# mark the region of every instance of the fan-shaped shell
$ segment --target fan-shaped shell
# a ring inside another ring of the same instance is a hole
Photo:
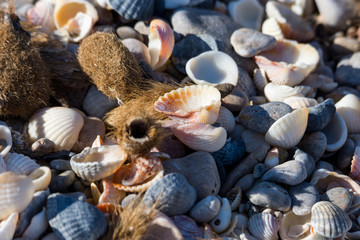
[[[348,131],[348,133],[360,133],[360,101],[358,97],[356,95],[352,94],[347,94],[339,101],[335,104],[337,111],[345,121]]]
[[[4,159],[6,155],[7,155],[11,148],[13,143],[12,142],[11,130],[6,126],[4,125],[0,125],[0,154]]]
[[[35,142],[37,140],[41,138],[46,138],[50,140],[55,143],[55,151],[66,150],[70,150],[76,142],[78,138],[80,131],[83,126],[84,122],[84,118],[80,112],[74,109],[62,107],[54,107],[50,108],[45,108],[41,109],[34,114],[30,119],[27,125],[27,133],[31,142]]]
[[[264,13],[264,7],[256,0],[236,0],[238,1],[233,1],[229,3],[228,8],[230,15],[234,20],[235,22],[239,24],[243,27],[248,28],[259,30],[261,25],[262,18]]]
[[[311,224],[315,232],[319,234],[328,238],[336,238],[344,235],[352,226],[352,222],[347,213],[340,208],[336,205],[330,202],[326,201],[320,201],[313,205],[311,212]]]
[[[268,18],[263,22],[262,27],[262,33],[273,36],[274,37],[277,39],[285,39],[284,34],[283,34],[279,24],[276,20],[275,18]]]
[[[215,88],[211,86],[205,85],[192,85],[172,91],[159,98],[154,104],[155,110],[163,113],[167,115],[174,120],[187,123],[188,122],[197,122],[213,124],[217,120],[221,103],[221,96],[219,91]]]
[[[35,191],[40,191],[45,189],[49,186],[51,179],[51,169],[45,166],[41,166],[41,167],[34,170],[29,176],[32,180]]]
[[[291,97],[284,99],[284,103],[285,103],[292,107],[294,110],[300,108],[308,108],[314,106],[318,104],[317,100],[313,99],[314,98],[300,97]]]
[[[0,239],[5,240],[12,240],[16,229],[19,214],[16,212],[14,212],[6,219],[0,222]]]
[[[12,172],[5,172],[0,175],[0,220],[7,218],[11,214],[15,212],[22,212],[28,205],[31,201],[33,197],[34,191],[34,187],[30,177],[23,175],[18,175]]]
[[[73,170],[77,175],[83,179],[90,181],[95,181],[109,176],[116,172],[120,167],[127,159],[127,155],[122,149],[119,145],[106,145],[102,146],[93,148],[87,147],[80,153],[71,157],[70,163]]]
[[[54,21],[54,6],[50,1],[44,0],[39,0],[41,1],[37,1],[35,5],[26,12],[27,18],[28,21],[36,25],[40,25],[41,26],[41,30],[47,33],[52,33],[56,28]]]
[[[154,0],[109,0],[110,4],[115,11],[121,16],[128,20],[133,20],[135,19],[140,20],[146,20],[152,16],[153,15],[154,7]]]
[[[301,108],[287,114],[276,121],[270,128],[267,132],[265,136],[265,140],[271,145],[288,149],[295,146],[299,143],[305,132],[307,124],[309,112],[309,108]]]
[[[333,152],[337,151],[338,150],[344,145],[346,141],[348,136],[348,132],[347,127],[345,122],[339,113],[336,111],[332,119],[324,129],[322,129],[322,132],[326,135],[327,143],[326,147],[326,151]]]
[[[229,133],[233,131],[235,127],[235,119],[231,111],[230,111],[226,108],[221,106],[219,110],[219,114],[217,119],[215,123],[219,124],[220,126],[221,127],[222,127]]]
[[[264,89],[264,94],[267,99],[271,102],[279,101],[283,102],[284,100],[285,99],[291,97],[304,97],[304,95],[298,89],[285,85],[278,85],[270,82],[270,83],[267,84]]]
[[[14,153],[8,153],[4,160],[6,164],[7,170],[13,172],[17,174],[21,174],[28,175],[41,166],[38,164],[33,160],[26,156],[22,154]]]
[[[279,232],[281,239],[294,240],[311,240],[313,236],[310,230],[311,228],[311,214],[306,215],[302,216],[295,215],[292,211],[288,211],[288,212],[284,214],[281,220],[281,222]]]
[[[316,49],[309,44],[301,44],[294,41],[282,40],[278,40],[277,45],[273,49],[263,52],[258,55],[254,57],[256,62],[260,69],[264,69],[269,79],[274,83],[284,85],[293,86],[297,85],[302,82],[309,73],[314,70],[318,63],[320,58],[318,53]]]
[[[278,238],[277,232],[278,232],[280,226],[279,225],[278,219],[271,215],[270,213],[263,212],[261,213],[255,214],[250,217],[249,222],[249,230],[252,235],[259,239],[277,240]]]

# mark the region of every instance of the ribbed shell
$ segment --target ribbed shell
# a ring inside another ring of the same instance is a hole
[[[257,69],[254,70],[254,74],[253,79],[255,87],[260,91],[263,92],[265,87],[268,83],[268,82],[265,71],[262,69],[257,68]]]
[[[271,215],[270,213],[263,212],[261,213],[255,214],[250,217],[249,222],[249,226],[248,226],[250,233],[254,236],[259,239],[268,240],[277,240],[278,238],[277,232],[278,232],[280,227],[278,219]]]
[[[257,30],[259,30],[264,12],[264,7],[256,0],[240,0],[236,1],[233,1],[229,3],[228,8],[230,15],[234,20],[235,22],[239,24],[243,27],[245,28],[249,28]]]
[[[177,215],[179,216],[175,216],[171,217],[171,219],[180,231],[184,239],[193,239],[202,238],[204,233],[204,231],[202,227],[199,227],[193,219],[185,215]]]
[[[285,85],[278,85],[271,82],[267,84],[264,89],[264,94],[265,96],[270,102],[279,101],[283,102],[286,98],[293,97],[304,97],[304,96],[300,91],[300,89],[298,89]]]
[[[284,34],[283,34],[279,24],[275,19],[276,18],[268,18],[263,22],[262,27],[262,33],[273,36],[274,37],[277,39],[285,39]]]
[[[318,104],[317,100],[313,99],[314,98],[300,97],[290,97],[285,99],[284,98],[284,103],[285,103],[292,107],[293,109],[304,108],[306,107],[307,108],[314,106]]]
[[[31,8],[26,12],[27,18],[28,21],[36,25],[40,25],[42,30],[47,33],[52,33],[56,28],[54,21],[54,4],[53,4],[49,1],[45,0],[41,0],[36,2],[35,6]]]
[[[12,146],[12,140],[11,131],[8,127],[4,125],[0,125],[0,139],[1,143],[0,145],[1,149],[0,154],[3,158],[7,155],[10,150]]]
[[[33,142],[41,138],[47,138],[55,143],[55,151],[66,150],[70,150],[76,142],[78,138],[81,129],[84,123],[84,119],[80,111],[74,109],[63,107],[53,107],[51,108],[44,108],[36,112],[30,119],[27,125],[27,132],[29,136],[30,141]]]
[[[348,176],[357,181],[360,181],[360,146],[357,146],[355,149],[353,157],[351,163],[351,169],[349,174],[350,175]]]
[[[231,111],[224,107],[222,105],[219,110],[219,114],[217,119],[216,122],[218,124],[222,127],[229,133],[233,131],[235,127],[235,119]]]
[[[313,205],[311,212],[311,224],[314,229],[315,233],[317,233],[328,238],[336,238],[341,236],[345,234],[352,226],[352,222],[346,212],[341,209],[336,205],[330,202],[326,201],[320,201]]]
[[[128,20],[146,20],[152,16],[154,11],[154,0],[109,0],[110,4],[117,13],[121,16]]]
[[[35,170],[41,166],[38,164],[33,160],[27,156],[20,154],[13,152],[15,153],[8,153],[4,159],[7,167],[7,171],[10,171],[19,174],[29,175],[30,174]]]
[[[294,112],[289,113],[277,120],[270,128],[265,135],[265,139],[270,145],[283,148],[288,149],[295,146],[299,143],[305,132],[307,124],[309,112],[309,108],[303,108],[292,111]]]
[[[348,131],[348,133],[360,133],[360,101],[358,97],[356,95],[352,94],[347,94],[339,101],[335,104],[338,113],[339,113],[344,120],[346,124]]]

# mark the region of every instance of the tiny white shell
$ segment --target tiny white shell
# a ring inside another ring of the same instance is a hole
[[[14,212],[8,217],[4,220],[0,222],[0,239],[3,240],[9,240],[13,239],[13,238],[16,228],[18,220],[18,216],[19,216],[18,212]]]
[[[210,225],[215,232],[218,233],[225,231],[230,224],[231,218],[231,209],[229,201],[225,198],[221,198],[221,204],[222,204],[218,214],[210,223]]]
[[[290,106],[295,110],[295,109],[307,107],[306,108],[312,107],[318,104],[318,103],[315,99],[311,98],[301,97],[291,97],[284,99],[284,103],[288,104]]]
[[[10,150],[12,146],[12,140],[11,131],[8,127],[4,125],[0,125],[0,154],[3,158],[7,155]]]
[[[264,12],[264,7],[257,1],[259,0],[236,0],[238,1],[233,1],[229,3],[228,8],[230,15],[234,20],[235,22],[239,24],[243,27],[258,30],[260,29],[262,19]]]
[[[20,174],[28,175],[41,166],[27,156],[20,154],[13,152],[15,153],[8,153],[4,160],[6,164],[7,168],[7,170],[15,173]]]
[[[32,172],[29,176],[32,180],[34,186],[35,192],[38,191],[44,190],[45,189],[49,186],[51,179],[51,169],[45,166],[40,166],[42,167],[38,168]]]
[[[222,106],[220,106],[219,114],[217,119],[216,122],[218,124],[222,127],[229,133],[233,131],[235,127],[235,119],[231,111],[230,111],[226,108]]]
[[[47,230],[48,226],[48,221],[46,215],[46,209],[47,208],[43,207],[42,211],[34,216],[31,221],[30,224],[24,232],[22,237],[26,239],[32,240],[36,240]]]
[[[352,94],[347,94],[339,101],[335,104],[337,111],[345,121],[348,131],[348,133],[360,133],[360,100],[356,95]]]
[[[325,128],[321,130],[326,136],[327,140],[326,151],[333,152],[334,152],[340,149],[345,143],[347,139],[348,135],[348,133],[345,121],[343,119],[340,114],[336,111],[332,119]]]

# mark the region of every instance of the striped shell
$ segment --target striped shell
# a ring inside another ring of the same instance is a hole
[[[63,107],[52,107],[50,108],[45,108],[41,109],[34,114],[30,119],[27,125],[27,133],[31,142],[35,142],[37,140],[41,138],[46,138],[50,140],[55,143],[55,151],[66,150],[70,150],[76,142],[78,138],[81,129],[84,123],[84,119],[80,111],[74,109]]]
[[[28,175],[41,166],[29,157],[22,154],[14,153],[8,153],[4,160],[6,164],[7,170],[15,173],[18,174]]]
[[[279,232],[281,239],[294,240],[311,240],[313,236],[310,230],[311,228],[311,214],[300,216],[296,215],[291,211],[286,212],[281,219],[281,222]]]
[[[283,39],[285,38],[283,33],[282,32],[281,28],[279,24],[276,20],[275,18],[268,18],[263,22],[262,27],[262,33],[275,37],[277,39]]]
[[[265,139],[270,145],[287,149],[291,148],[295,146],[299,143],[305,132],[307,126],[307,122],[309,113],[309,108],[301,108],[285,115],[276,121],[270,128],[265,135]]]
[[[42,167],[38,168],[32,172],[29,176],[32,180],[35,191],[35,192],[39,191],[44,190],[49,186],[51,180],[51,176],[52,176],[50,168],[49,168],[45,166],[40,166]]]
[[[360,146],[357,146],[355,149],[353,157],[351,163],[351,169],[349,175],[352,179],[357,181],[360,182]]]
[[[44,31],[46,33],[52,33],[56,28],[54,21],[54,6],[50,1],[44,0],[39,0],[41,1],[37,1],[35,5],[26,12],[27,18],[27,20],[33,24],[41,26],[40,30]]]
[[[11,131],[8,127],[4,125],[0,125],[0,153],[1,157],[5,158],[6,154],[7,155],[11,148],[13,144],[12,141]]]
[[[299,88],[295,88],[285,85],[278,85],[271,82],[267,84],[264,89],[264,94],[268,101],[272,102],[279,101],[283,102],[286,98],[293,97],[304,97]]]
[[[211,86],[205,85],[192,85],[169,92],[159,98],[154,104],[155,110],[163,113],[171,118],[176,121],[188,123],[191,122],[197,122],[213,124],[217,120],[221,103],[221,96],[219,91],[215,88]]]
[[[28,206],[31,201],[33,197],[34,191],[34,187],[30,177],[23,175],[18,175],[12,172],[7,172],[0,174],[0,220],[7,218],[11,214],[15,212],[21,212]]]
[[[254,236],[259,239],[276,240],[278,239],[277,231],[278,232],[280,227],[278,219],[271,215],[270,213],[263,212],[261,213],[255,214],[250,217],[249,222],[249,226],[248,226],[250,233]]]
[[[315,99],[311,98],[303,97],[291,97],[284,99],[284,103],[285,103],[292,107],[294,110],[300,108],[307,108],[312,107],[318,104],[318,103]]]
[[[215,123],[219,124],[220,127],[222,127],[229,133],[233,131],[235,127],[235,119],[231,111],[230,112],[227,108],[220,106],[219,113],[218,117]]]
[[[328,238],[335,238],[343,236],[352,226],[352,222],[347,213],[340,208],[336,205],[330,202],[326,201],[320,201],[313,205],[311,212],[311,224],[315,232],[316,233]]]
[[[18,220],[19,214],[18,212],[14,212],[6,219],[0,222],[0,239],[5,240],[12,240],[15,232]]]
[[[183,239],[201,239],[204,235],[204,230],[203,228],[198,226],[196,222],[191,218],[185,215],[179,215],[177,216],[172,216],[171,219],[181,233]]]
[[[293,86],[297,85],[302,82],[309,73],[314,70],[317,65],[319,61],[320,57],[316,49],[309,44],[301,44],[294,41],[284,40],[278,40],[277,45],[273,49],[263,52],[258,55],[254,57],[256,62],[260,69],[264,69],[268,77],[273,83],[283,85]]]
[[[356,95],[352,94],[347,94],[339,101],[335,104],[337,111],[345,121],[348,131],[348,133],[360,133],[360,100]]]
[[[233,1],[229,3],[228,8],[230,15],[234,20],[234,21],[242,26],[242,27],[247,28],[258,30],[260,29],[262,19],[264,12],[264,7],[257,1],[259,0],[236,0],[238,1]]]
[[[340,149],[345,143],[347,139],[348,135],[347,127],[345,122],[341,115],[336,111],[332,119],[325,128],[321,130],[325,135],[327,140],[326,149],[326,151],[333,152],[334,152]]]
[[[153,15],[154,7],[154,0],[109,0],[109,2],[112,7],[119,15],[128,20],[135,20],[133,19],[142,20],[146,20],[152,16]]]
[[[116,172],[116,170],[120,168],[127,158],[127,155],[122,149],[119,145],[106,145],[94,148],[86,147],[82,152],[71,157],[70,162],[72,169],[78,176],[85,180],[91,181],[95,181],[109,176]]]

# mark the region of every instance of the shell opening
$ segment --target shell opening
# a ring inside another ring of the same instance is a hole
[[[86,13],[86,5],[82,3],[72,2],[62,6],[62,7],[57,13],[58,16],[62,16],[57,18],[57,23],[60,28],[67,24],[69,19],[71,19],[75,17],[78,12],[81,12]]]
[[[218,65],[215,58],[203,58],[202,61],[193,61],[190,67],[192,69],[193,73],[196,78],[201,80],[205,80],[211,84],[217,84],[222,81],[220,80],[226,78],[227,75],[225,71],[219,66]],[[210,69],[209,66],[213,66]]]
[[[135,140],[138,142],[143,143],[148,140],[148,138],[147,133],[148,129],[147,125],[145,121],[141,119],[134,119],[129,125],[126,130],[130,136],[130,138]]]

